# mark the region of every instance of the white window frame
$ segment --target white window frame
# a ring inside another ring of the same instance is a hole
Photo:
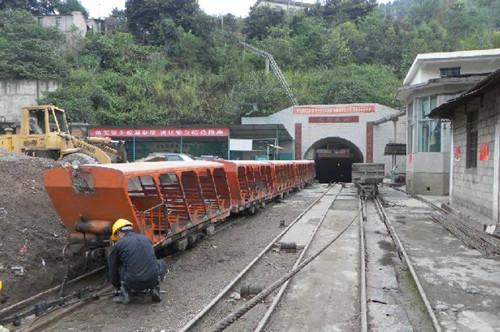
[[[416,118],[417,129],[416,142],[417,143],[416,150],[418,152],[442,152],[441,141],[441,124],[439,120],[433,120],[427,117],[432,109],[438,106],[438,95],[430,95],[421,97],[415,98],[414,103],[414,111]],[[439,141],[438,150],[431,151],[431,142],[433,134],[437,129],[439,132]]]

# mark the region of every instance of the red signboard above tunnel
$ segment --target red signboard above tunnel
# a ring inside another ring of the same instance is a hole
[[[359,113],[371,113],[375,112],[375,104],[349,104],[347,105],[330,105],[304,106],[295,106],[293,109],[293,114],[298,115],[325,115],[336,114]]]
[[[229,128],[141,128],[137,129],[123,128],[97,128],[89,128],[89,136],[94,137],[225,137],[229,136]]]

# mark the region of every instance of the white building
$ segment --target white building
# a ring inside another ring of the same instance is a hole
[[[387,143],[404,143],[406,135],[406,118],[400,111],[378,104],[338,104],[336,105],[304,105],[290,107],[266,117],[243,117],[241,121],[243,125],[256,124],[282,124],[294,140],[286,143],[277,143],[284,149],[280,151],[280,155],[288,154],[290,159],[315,159],[318,178],[321,182],[351,182],[351,164],[357,162],[368,162],[385,163],[386,173],[392,169],[392,156],[386,156],[384,152]],[[396,159],[399,170],[404,171],[405,155]]]
[[[76,11],[68,15],[51,15],[37,16],[36,19],[41,26],[48,27],[55,27],[63,33],[68,37],[70,37],[76,32],[82,36],[85,36],[86,33],[91,31],[96,32],[104,32],[103,22],[102,20],[92,19],[86,19],[80,11]]]
[[[408,122],[407,135],[407,149],[406,178],[407,190],[412,193],[441,195],[449,193],[450,152],[451,142],[451,127],[449,122],[429,119],[427,116],[432,109],[461,93],[471,87],[490,73],[500,67],[500,49],[492,49],[488,50],[479,50],[452,52],[419,54],[415,59],[404,80],[403,85],[396,93],[396,97],[406,105]]]
[[[483,224],[498,224],[500,220],[500,175],[500,111],[498,101],[500,93],[500,70],[496,71],[460,96],[441,105],[433,110],[430,117],[450,120],[452,125],[452,143],[453,157],[451,162],[450,195],[450,200],[452,207],[469,216]]]
[[[314,4],[306,2],[299,1],[281,0],[259,0],[255,3],[255,7],[262,7],[279,8],[285,10],[300,10],[312,7]]]

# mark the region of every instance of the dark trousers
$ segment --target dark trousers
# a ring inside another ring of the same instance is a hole
[[[167,270],[166,264],[164,260],[157,260],[158,268],[158,275],[153,277],[149,280],[128,280],[125,272],[122,267],[119,268],[120,280],[120,284],[128,290],[141,291],[156,288],[164,278]]]

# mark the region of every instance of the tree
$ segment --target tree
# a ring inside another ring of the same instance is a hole
[[[64,15],[68,15],[75,11],[78,11],[82,13],[84,17],[88,18],[89,14],[85,7],[81,4],[79,0],[64,0],[56,4],[56,8],[59,13],[60,14]]]
[[[6,9],[10,8],[16,10],[25,10],[29,11],[33,15],[37,16],[42,15],[47,15],[54,14],[60,2],[59,0],[2,0],[0,3],[0,10]]]
[[[65,72],[65,67],[62,46],[64,42],[64,36],[56,28],[46,28],[39,25],[33,19],[29,12],[23,11],[6,9],[0,11],[0,78],[21,79],[56,79],[61,77]]]
[[[127,28],[127,19],[125,14],[125,10],[121,10],[117,8],[114,8],[111,13],[109,17],[106,21],[106,25],[109,30],[113,31],[126,32]]]
[[[160,24],[166,19],[172,20],[176,26],[180,26],[186,32],[192,30],[198,14],[199,8],[196,0],[126,0],[126,12],[127,22],[129,30],[137,39],[143,43],[155,45],[163,45],[165,41],[161,39],[161,31]]]
[[[376,6],[376,0],[352,0],[348,1],[340,0],[327,0],[323,6],[321,14],[326,21],[330,24],[338,24],[349,20],[354,21],[365,16],[371,12]]]
[[[268,7],[252,7],[250,11],[249,15],[245,20],[245,25],[242,31],[251,39],[262,39],[266,37],[270,28],[275,27],[281,26],[285,21],[285,11],[281,9],[272,8]]]
[[[394,98],[394,91],[400,86],[400,82],[389,66],[371,65],[365,65],[350,64],[338,66],[327,70],[320,70],[300,71],[292,73],[287,73],[291,87],[294,91],[299,101],[303,104],[330,104],[353,103],[378,103],[390,106],[397,107],[398,103]]]
[[[384,17],[380,12],[373,12],[359,21],[358,28],[360,32],[364,37],[362,52],[358,52],[358,62],[367,63],[389,65],[395,68],[399,68],[403,44],[400,33],[400,27],[398,23],[389,18]]]

